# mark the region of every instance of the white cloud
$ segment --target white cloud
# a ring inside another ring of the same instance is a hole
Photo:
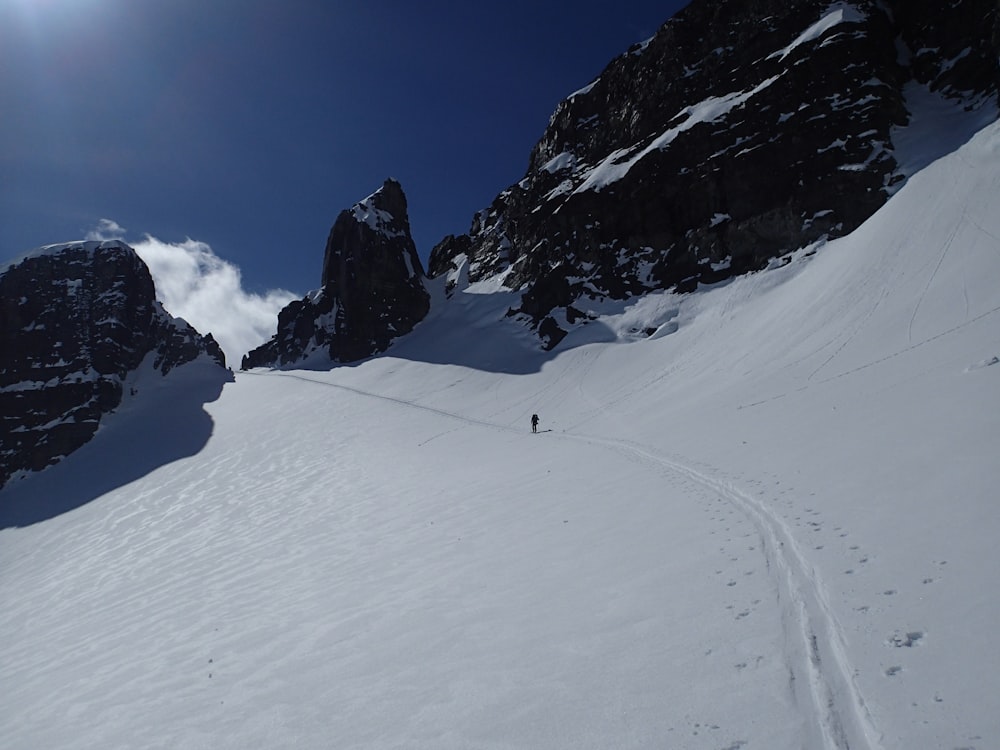
[[[240,267],[217,256],[208,244],[188,238],[178,243],[164,242],[146,233],[143,240],[129,243],[148,266],[154,281],[158,298],[170,314],[184,319],[202,334],[211,333],[225,353],[228,365],[238,370],[243,355],[271,337],[276,332],[278,311],[298,296],[284,289],[270,290],[261,295],[243,290]],[[123,239],[126,230],[112,220],[102,218],[97,227],[87,234],[87,239]]]
[[[102,218],[99,221],[97,226],[86,233],[85,239],[88,241],[105,241],[119,239],[123,239],[127,230],[122,227],[116,222],[110,219]]]

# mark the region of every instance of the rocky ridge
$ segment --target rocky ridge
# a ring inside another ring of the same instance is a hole
[[[104,415],[116,409],[122,401],[128,376],[148,360],[151,367],[165,376],[176,367],[206,355],[220,367],[220,377],[227,376],[224,354],[211,335],[202,336],[183,320],[171,317],[156,299],[153,281],[145,264],[130,246],[118,241],[60,244],[40,249],[0,270],[0,453],[0,487],[16,472],[41,470],[90,441]]]
[[[425,274],[411,235],[405,195],[399,182],[389,179],[376,192],[339,214],[330,232],[325,251],[320,288],[289,304],[279,313],[277,332],[272,339],[243,357],[242,369],[295,364],[321,351],[333,362],[352,362],[385,351],[394,339],[411,331],[426,315],[430,306],[430,296],[424,285]]]
[[[910,120],[905,91],[914,83],[969,108],[997,106],[1000,13],[992,0],[955,0],[945,12],[932,1],[695,0],[649,39],[615,59],[595,81],[561,101],[530,158],[526,175],[475,216],[468,234],[446,238],[430,252],[429,275],[457,278],[461,268],[472,282],[501,275],[506,288],[521,291],[520,305],[509,312],[537,330],[545,348],[555,347],[571,327],[587,321],[590,300],[624,299],[656,289],[687,291],[761,268],[793,250],[851,232],[880,207],[905,179],[894,156],[893,134]]]

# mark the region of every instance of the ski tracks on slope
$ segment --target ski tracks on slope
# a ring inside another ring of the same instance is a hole
[[[644,446],[630,441],[564,432],[552,436],[613,449],[643,464],[667,470],[703,487],[738,510],[751,520],[760,535],[767,568],[777,585],[781,618],[785,633],[785,659],[789,674],[789,686],[798,704],[807,715],[808,747],[826,750],[882,750],[881,737],[855,680],[842,631],[830,606],[825,587],[817,571],[811,566],[787,524],[765,504],[716,472],[697,469],[682,460],[657,455]],[[268,376],[288,377],[317,385],[326,386],[428,412],[469,425],[476,425],[503,432],[518,433],[523,432],[510,426],[468,417],[403,399],[286,372],[270,372]]]
[[[868,707],[855,681],[841,629],[829,604],[825,588],[819,575],[807,560],[788,525],[766,505],[730,481],[694,468],[687,463],[653,454],[643,446],[627,441],[564,433],[562,437],[605,446],[627,453],[641,462],[658,466],[700,485],[736,508],[751,520],[761,537],[768,570],[777,582],[781,618],[785,631],[785,654],[791,689],[799,706],[809,713],[810,737],[808,747],[826,750],[881,750],[881,736],[875,727]]]
[[[476,419],[397,397],[389,396],[346,385],[307,377],[289,372],[271,371],[265,374],[250,372],[240,373],[260,377],[281,377],[293,379],[312,384],[337,389],[366,397],[394,403],[403,406],[428,412],[469,425],[476,425],[511,433],[523,433],[524,429],[518,429],[511,426],[480,419]]]

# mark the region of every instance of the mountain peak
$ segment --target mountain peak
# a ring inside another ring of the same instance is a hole
[[[163,375],[204,355],[226,370],[224,354],[211,336],[202,336],[184,321],[170,316],[156,299],[154,284],[147,267],[131,247],[119,240],[60,243],[39,248],[0,269],[0,350],[5,354],[0,364],[0,412],[3,416],[0,434],[0,486],[16,471],[37,470],[53,463],[90,440],[105,415],[117,408],[125,395],[125,382],[144,362]]]
[[[406,197],[399,182],[389,178],[379,189],[353,206],[347,211],[357,224],[364,224],[373,232],[389,239],[410,236],[410,232]]]
[[[400,183],[390,178],[376,191],[339,214],[331,230],[325,249],[321,289],[293,302],[279,313],[278,330],[273,339],[244,356],[243,369],[264,366],[276,366],[299,361],[318,351],[324,351],[332,361],[346,362],[359,360],[385,350],[394,338],[409,332],[429,311],[430,299],[424,284],[425,274],[410,232],[406,198]]]

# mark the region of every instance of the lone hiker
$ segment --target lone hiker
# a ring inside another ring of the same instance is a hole
[[[531,427],[533,433],[537,433],[537,429],[539,418],[537,414],[533,414],[531,418]]]

